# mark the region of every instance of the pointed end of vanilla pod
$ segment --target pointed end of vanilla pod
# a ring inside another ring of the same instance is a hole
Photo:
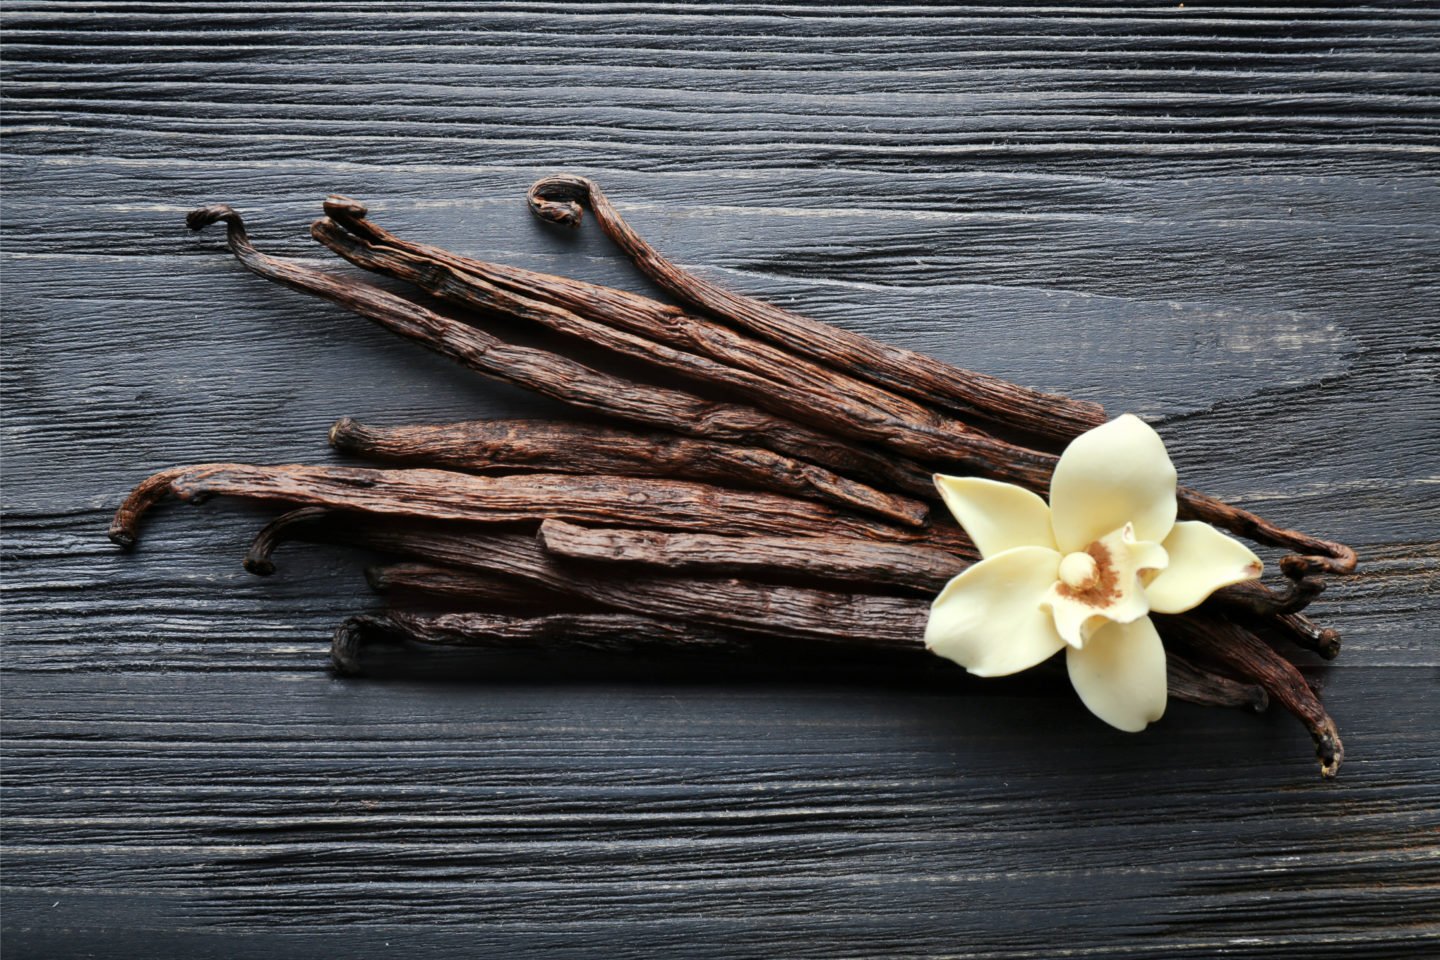
[[[1314,732],[1317,748],[1317,757],[1320,762],[1321,774],[1323,779],[1332,779],[1336,777],[1344,759],[1344,747],[1334,722],[1327,716]]]
[[[1315,640],[1315,652],[1325,660],[1332,660],[1338,657],[1342,648],[1341,636],[1338,630],[1331,628],[1323,628]]]
[[[328,443],[337,450],[345,451],[350,449],[350,442],[358,425],[354,419],[348,416],[338,419],[332,426],[328,434]]]
[[[385,568],[378,565],[366,567],[364,574],[368,585],[375,592],[385,592],[390,586]]]
[[[248,555],[242,561],[242,565],[245,570],[255,576],[266,577],[273,575],[276,569],[275,564],[267,557]]]
[[[332,671],[341,676],[355,676],[362,672],[359,655],[361,636],[366,624],[370,618],[361,616],[349,618],[337,627],[332,637],[330,656]]]
[[[325,198],[322,205],[326,214],[333,217],[365,218],[368,213],[368,207],[360,201],[340,194],[331,194]]]

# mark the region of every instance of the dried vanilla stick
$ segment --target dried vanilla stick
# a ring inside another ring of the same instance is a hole
[[[342,418],[331,428],[330,441],[337,449],[371,459],[476,472],[527,470],[546,472],[672,478],[767,490],[867,512],[910,526],[923,525],[929,509],[919,501],[881,491],[818,466],[761,448],[687,438],[671,433],[643,433],[590,424],[526,420],[482,420],[430,426],[377,427]]]
[[[764,636],[845,644],[859,631],[878,648],[913,648],[923,636],[928,604],[918,600],[888,596],[852,594],[731,579],[721,580],[673,577],[617,577],[593,573],[557,564],[533,540],[470,558],[469,568],[518,578],[612,608],[640,614]],[[381,593],[397,589],[432,592],[463,604],[469,596],[462,571],[452,571],[425,564],[400,564],[370,568],[371,585]],[[420,550],[403,550],[407,556]]]
[[[604,524],[640,525],[741,534],[785,534],[872,539],[884,542],[934,542],[962,550],[971,549],[959,530],[900,528],[812,502],[769,493],[737,490],[686,481],[631,477],[530,474],[496,477],[428,469],[389,470],[295,465],[275,466],[222,463],[179,467],[157,473],[139,484],[117,511],[109,535],[122,547],[135,544],[141,519],[154,504],[168,495],[187,500],[219,495],[403,517],[490,523],[538,522],[549,517]]]
[[[851,374],[965,415],[1062,443],[1104,422],[1104,412],[1098,405],[1025,388],[994,377],[957,368],[929,356],[887,344],[721,288],[684,271],[656,251],[628,226],[594,182],[579,176],[560,175],[543,178],[529,189],[531,209],[542,219],[574,226],[581,221],[581,203],[590,208],[605,234],[622,249],[651,280],[681,300],[795,352]]]
[[[957,554],[916,544],[889,544],[852,539],[750,536],[734,537],[705,533],[679,533],[649,529],[622,529],[585,527],[549,518],[540,525],[539,541],[547,552],[557,556],[652,569],[652,571],[712,575],[725,574],[763,580],[776,578],[832,581],[871,588],[885,587],[932,596],[979,556],[977,552],[961,558]]]
[[[963,570],[965,563],[979,560],[978,552],[944,551],[917,544],[887,544],[854,540],[746,536],[742,537],[649,530],[584,527],[552,519],[541,524],[539,539],[547,551],[555,555],[600,562],[626,564],[680,573],[727,574],[762,579],[811,579],[849,583],[933,595]],[[1214,606],[1244,614],[1255,623],[1275,629],[1298,645],[1331,660],[1339,653],[1340,637],[1336,630],[1320,627],[1300,613],[1273,614],[1265,604],[1265,595],[1246,592],[1233,601],[1228,589],[1218,594]],[[1247,605],[1258,597],[1261,604]]]

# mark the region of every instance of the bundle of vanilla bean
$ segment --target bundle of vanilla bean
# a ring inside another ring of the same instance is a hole
[[[403,239],[377,225],[358,201],[331,196],[311,235],[358,267],[405,281],[446,305],[445,313],[350,276],[334,275],[256,251],[237,212],[223,204],[196,210],[187,219],[193,230],[223,220],[230,250],[253,273],[341,305],[491,378],[528,388],[586,413],[576,422],[496,420],[425,426],[372,426],[341,418],[329,434],[333,446],[385,468],[205,464],[168,469],[143,481],[118,510],[110,537],[129,548],[143,513],[167,494],[191,500],[222,494],[291,506],[261,531],[244,562],[256,574],[273,572],[272,551],[286,538],[356,544],[395,558],[369,572],[373,587],[397,598],[393,610],[351,618],[336,631],[331,656],[337,670],[355,671],[368,638],[451,645],[625,649],[752,649],[770,637],[793,643],[921,652],[930,597],[978,556],[963,532],[935,503],[934,472],[990,477],[1046,494],[1059,448],[1106,419],[1099,406],[1021,387],[873,340],[716,287],[676,267],[633,233],[591,180],[559,175],[531,187],[530,208],[544,220],[578,225],[583,204],[644,274],[684,305],[676,307],[628,292],[474,259]],[[1325,585],[1320,575],[1353,571],[1354,551],[1280,526],[1184,487],[1178,493],[1181,515],[1293,553],[1282,558],[1283,589],[1249,583],[1223,589],[1196,612],[1156,618],[1167,648],[1171,696],[1201,704],[1263,708],[1273,698],[1311,731],[1324,774],[1333,776],[1344,754],[1336,728],[1305,679],[1280,650],[1286,643],[1332,658],[1339,638],[1300,612]],[[544,347],[523,344],[511,331],[519,323],[549,332]],[[407,611],[398,597],[433,597],[448,613]],[[623,357],[625,373],[605,372],[609,356]]]

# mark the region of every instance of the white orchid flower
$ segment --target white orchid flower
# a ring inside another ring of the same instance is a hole
[[[1050,504],[1019,486],[984,479],[936,475],[940,496],[977,546],[983,559],[949,582],[933,603],[925,637],[927,647],[979,676],[1003,676],[1033,667],[1065,648],[1070,679],[1084,704],[1101,719],[1122,730],[1139,731],[1163,715],[1167,697],[1165,651],[1148,613],[1178,613],[1194,608],[1220,587],[1259,577],[1263,564],[1249,548],[1202,522],[1177,522],[1176,472],[1157,433],[1137,417],[1127,414],[1076,437],[1061,455],[1051,481]]]

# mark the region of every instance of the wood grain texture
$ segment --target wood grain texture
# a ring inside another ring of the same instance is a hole
[[[1440,647],[1440,487],[1440,13],[1427,4],[1008,6],[560,3],[8,3],[4,15],[3,421],[3,903],[0,943],[8,957],[362,957],[941,956],[1418,957],[1440,936]],[[1056,672],[981,684],[940,664],[664,662],[449,652],[397,658],[369,680],[333,681],[325,668],[330,629],[371,606],[356,551],[296,546],[268,581],[245,575],[239,557],[269,511],[233,502],[159,510],[134,557],[104,540],[110,512],[148,471],[203,460],[339,463],[325,436],[339,415],[380,424],[562,415],[558,406],[485,382],[330,306],[268,287],[183,229],[183,212],[204,202],[234,203],[266,251],[323,262],[306,229],[328,192],[362,197],[384,224],[419,242],[654,294],[591,227],[572,234],[531,222],[523,193],[535,178],[562,170],[594,176],[647,240],[710,279],[951,362],[1155,418],[1187,483],[1289,524],[1355,544],[1363,567],[1311,609],[1346,635],[1334,664],[1296,655],[1346,734],[1348,762],[1335,784],[1316,780],[1306,734],[1286,717],[1175,706],[1153,731],[1125,738],[1090,720]]]

